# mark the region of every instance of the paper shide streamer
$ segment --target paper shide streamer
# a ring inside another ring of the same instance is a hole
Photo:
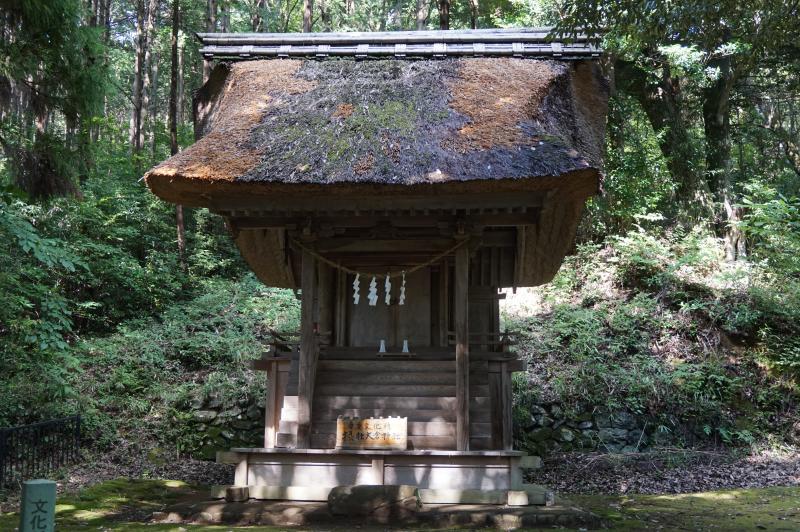
[[[369,287],[369,291],[367,297],[370,306],[376,306],[378,301],[377,286],[376,277],[373,276],[370,282]]]
[[[358,305],[360,300],[360,274],[356,274],[353,284],[353,299],[354,305]]]

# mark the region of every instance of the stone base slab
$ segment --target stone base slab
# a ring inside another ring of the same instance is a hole
[[[548,506],[554,504],[554,493],[543,486],[531,485],[523,485],[521,490],[427,489],[417,489],[417,496],[421,504],[451,504],[524,506],[535,505]],[[337,488],[300,486],[274,486],[254,485],[252,486],[215,486],[211,488],[210,498],[215,499],[224,499],[229,502],[243,502],[242,495],[232,496],[232,494],[248,493],[250,498],[259,500],[323,502],[328,500],[331,492]]]
[[[246,502],[228,503],[221,501],[188,501],[153,514],[152,521],[158,523],[174,523],[241,526],[251,525],[272,526],[290,526],[331,525],[344,527],[350,525],[354,528],[366,524],[375,524],[399,526],[426,525],[441,528],[466,527],[488,527],[500,529],[560,527],[592,529],[600,528],[602,523],[596,515],[573,506],[565,501],[549,506],[512,507],[495,505],[442,504],[423,504],[414,513],[400,517],[396,514],[353,518],[334,516],[330,511],[327,502],[293,502],[251,500]]]
[[[423,489],[446,490],[477,490],[481,491],[502,490],[522,490],[522,471],[520,464],[524,454],[516,451],[365,451],[344,451],[316,449],[299,450],[247,448],[218,453],[217,462],[236,464],[235,486],[293,488],[300,486],[311,486],[314,490],[347,485],[410,485]],[[291,500],[321,500],[316,497],[297,496]]]

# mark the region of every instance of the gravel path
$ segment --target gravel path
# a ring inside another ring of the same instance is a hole
[[[570,453],[555,455],[545,460],[542,468],[527,477],[527,481],[551,487],[558,493],[601,494],[625,494],[630,493],[653,494],[688,493],[722,489],[755,488],[774,486],[800,486],[800,451],[762,452],[747,456],[737,456],[726,452],[676,451],[627,455],[617,455],[582,453]]]

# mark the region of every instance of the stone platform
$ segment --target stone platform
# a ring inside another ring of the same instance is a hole
[[[422,502],[441,504],[511,504],[520,506],[546,503],[528,499],[522,480],[522,471],[531,458],[518,451],[471,451],[421,450],[399,451],[314,449],[247,448],[237,448],[217,454],[217,462],[234,464],[236,468],[234,486],[248,488],[250,498],[265,500],[326,501],[332,488],[348,485],[409,485],[419,488]],[[211,497],[223,498],[227,487],[219,487]]]
[[[439,504],[424,504],[412,509],[401,506],[391,506],[367,516],[340,516],[333,513],[329,504],[321,502],[300,502],[252,500],[232,503],[216,500],[187,501],[154,514],[152,520],[157,523],[220,524],[236,526],[255,525],[269,526],[338,527],[377,525],[407,528],[414,525],[444,528],[465,526],[470,527],[490,527],[505,530],[519,528],[536,528],[556,526],[591,529],[599,528],[602,524],[596,515],[571,505],[568,501],[557,500],[552,506],[536,506],[514,507],[493,505]]]

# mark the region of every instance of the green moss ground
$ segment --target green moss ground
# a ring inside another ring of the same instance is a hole
[[[603,519],[611,530],[651,530],[655,531],[704,530],[748,531],[753,530],[800,531],[800,487],[788,488],[773,488],[717,491],[704,493],[672,495],[603,496],[597,495],[571,496],[570,500],[576,505],[596,513]],[[117,479],[92,486],[75,495],[60,497],[57,506],[57,531],[95,530],[155,531],[170,530],[228,530],[269,531],[286,530],[279,527],[209,527],[185,525],[155,525],[142,523],[151,513],[186,498],[195,497],[201,488],[174,481],[140,480]],[[14,530],[18,523],[18,514],[0,515],[0,530]],[[325,530],[337,530],[335,526],[325,526]]]
[[[791,531],[800,530],[800,488],[774,487],[773,488],[726,490],[690,494],[662,495],[604,496],[595,495],[570,496],[570,500],[579,506],[595,513],[611,525],[613,530],[651,530],[656,531],[703,530],[748,531],[752,530]]]

